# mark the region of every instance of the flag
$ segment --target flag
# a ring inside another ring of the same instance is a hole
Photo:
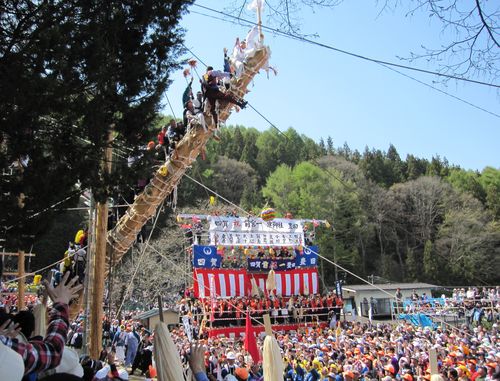
[[[258,349],[254,331],[250,318],[250,314],[247,309],[246,316],[245,339],[244,344],[244,348],[251,356],[255,365],[260,361],[260,353]]]
[[[252,10],[256,11],[260,10],[262,13],[263,5],[263,1],[261,0],[253,0],[247,7],[248,10]]]

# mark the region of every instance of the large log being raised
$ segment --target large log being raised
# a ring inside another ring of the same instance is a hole
[[[124,216],[122,216],[113,230],[109,231],[107,239],[108,243],[107,256],[105,274],[109,273],[109,265],[117,264],[133,244],[138,234],[144,225],[155,213],[157,209],[178,184],[183,175],[200,153],[217,127],[213,122],[210,112],[204,111],[207,130],[200,125],[193,126],[176,147],[177,159],[170,158],[156,173],[145,189],[128,209]],[[255,50],[251,56],[247,57],[242,74],[237,78],[232,78],[230,92],[238,98],[243,98],[247,91],[247,87],[259,70],[267,64],[269,56],[269,49],[264,46]],[[233,105],[229,104],[222,106],[219,110],[219,120],[224,123],[230,115]]]

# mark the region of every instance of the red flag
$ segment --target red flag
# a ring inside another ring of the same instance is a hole
[[[249,310],[247,310],[246,316],[245,339],[244,344],[244,348],[251,356],[255,364],[260,363],[260,353],[257,344],[253,327],[251,323]]]

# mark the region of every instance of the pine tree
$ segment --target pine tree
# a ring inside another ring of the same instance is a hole
[[[0,60],[0,119],[1,143],[0,164],[4,168],[25,154],[30,160],[26,169],[9,179],[9,191],[0,195],[5,225],[13,225],[9,237],[40,230],[39,219],[27,219],[27,215],[40,211],[75,192],[74,185],[79,180],[82,189],[91,188],[97,199],[103,202],[116,189],[129,182],[130,171],[126,163],[127,150],[119,154],[126,159],[116,159],[115,171],[110,175],[105,175],[101,162],[103,151],[109,144],[108,137],[112,132],[113,145],[129,147],[137,151],[138,146],[147,142],[149,127],[154,123],[162,94],[168,86],[170,73],[177,68],[183,34],[177,23],[192,0],[148,1],[130,0],[126,5],[120,1],[91,2],[81,0],[69,1],[47,1],[0,2],[0,14],[9,16],[1,19]],[[17,199],[22,192],[26,195],[26,208],[19,209]]]

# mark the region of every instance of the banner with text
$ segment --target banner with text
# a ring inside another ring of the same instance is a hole
[[[258,271],[266,271],[273,269],[276,271],[283,271],[306,267],[316,267],[318,263],[317,264],[318,255],[317,257],[318,250],[318,246],[311,246],[309,247],[305,247],[301,254],[297,249],[295,252],[295,258],[289,259],[262,259],[264,258],[247,259],[247,268],[249,272]]]
[[[210,245],[235,246],[260,246],[264,247],[275,246],[298,246],[303,245],[304,240],[303,221],[299,220],[277,218],[270,221],[265,221],[260,218],[248,218],[230,217],[210,216],[209,221]]]
[[[217,254],[216,246],[203,246],[193,245],[193,267],[198,268],[221,268],[221,263],[222,257]]]

